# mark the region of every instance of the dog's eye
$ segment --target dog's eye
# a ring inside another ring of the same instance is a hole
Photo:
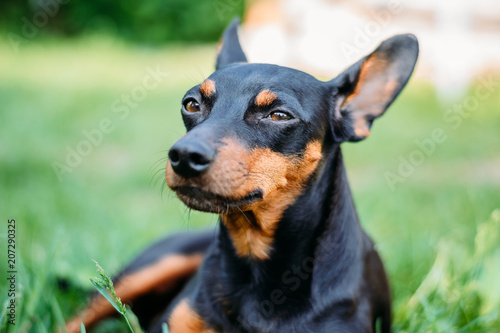
[[[186,111],[191,112],[196,112],[200,111],[200,107],[199,103],[194,100],[191,99],[184,102],[184,107]]]
[[[278,111],[274,111],[276,112],[272,112],[268,117],[274,121],[283,121],[292,119],[292,116],[284,112]]]

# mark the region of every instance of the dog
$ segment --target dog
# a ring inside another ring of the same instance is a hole
[[[371,240],[360,226],[347,179],[340,146],[342,142],[363,140],[369,136],[373,121],[384,113],[406,84],[413,71],[418,55],[418,41],[412,34],[397,35],[384,41],[373,51],[332,80],[324,82],[298,70],[269,64],[249,64],[238,40],[239,21],[235,20],[225,31],[217,56],[216,71],[204,81],[187,92],[182,101],[182,118],[188,132],[169,149],[165,181],[188,208],[220,215],[218,230],[170,236],[149,247],[115,278],[116,291],[123,301],[131,305],[142,326],[151,332],[162,332],[162,325],[167,324],[171,333],[232,332],[391,332],[391,294],[382,262]],[[96,296],[82,313],[67,324],[68,332],[76,331],[82,321],[89,327],[114,312],[112,306],[101,296]]]

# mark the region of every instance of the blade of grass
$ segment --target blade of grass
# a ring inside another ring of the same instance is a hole
[[[64,317],[58,302],[56,298],[52,298],[50,303],[53,313],[55,317],[56,321],[55,325],[58,331],[66,333],[66,329],[65,324]]]
[[[7,298],[3,304],[2,312],[0,314],[0,331],[2,332],[6,332],[8,331],[7,324],[7,319],[6,315],[9,302],[9,298],[8,300]]]
[[[126,315],[128,318],[130,322],[132,329],[133,327],[134,332],[141,333],[143,332],[138,320],[137,316],[136,316],[128,305],[124,305],[126,306]]]
[[[109,294],[106,288],[102,286],[98,281],[97,283],[94,279],[90,279],[91,282],[98,292],[104,297],[108,300],[108,301],[117,311],[118,312],[123,315],[123,311],[122,310],[119,306],[113,299]]]
[[[125,306],[117,295],[114,289],[113,283],[111,279],[104,271],[97,261],[93,260],[96,265],[98,274],[100,275],[100,278],[96,278],[90,279],[95,288],[107,299],[117,311],[122,315],[126,322],[130,332],[134,333],[134,331],[129,320],[127,316],[127,310]]]

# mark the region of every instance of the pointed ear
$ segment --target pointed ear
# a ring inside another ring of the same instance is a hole
[[[330,82],[335,98],[335,102],[331,111],[330,117],[334,138],[337,142],[362,140],[370,135],[370,130],[373,120],[381,116],[395,99],[406,84],[414,68],[418,54],[418,41],[414,35],[407,34],[405,35],[397,35],[382,42],[374,52],[359,61]]]
[[[216,64],[216,71],[230,64],[240,62],[248,62],[239,42],[238,33],[238,28],[240,21],[237,17],[225,31],[222,39],[220,44],[218,48]]]

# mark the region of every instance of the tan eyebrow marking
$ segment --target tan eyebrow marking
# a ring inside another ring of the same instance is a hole
[[[256,97],[255,100],[255,105],[262,107],[264,106],[268,106],[277,98],[276,94],[275,94],[270,91],[266,89],[266,90],[261,91]]]
[[[216,92],[215,83],[213,80],[207,79],[201,84],[199,89],[202,94],[206,97],[210,97]]]

